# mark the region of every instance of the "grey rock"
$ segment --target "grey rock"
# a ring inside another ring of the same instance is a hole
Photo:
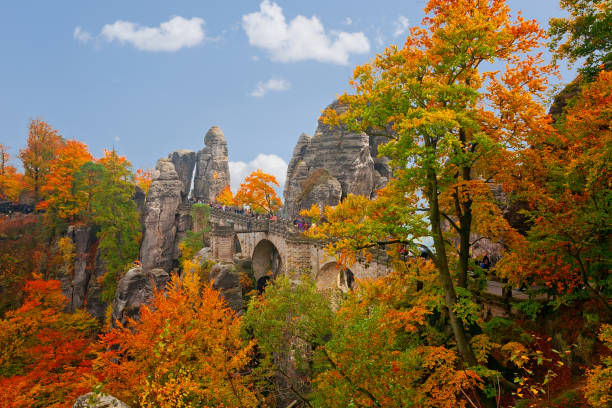
[[[166,286],[166,284],[170,281],[170,277],[169,273],[162,269],[157,268],[159,269],[154,269],[150,271],[150,273],[152,277],[155,284],[157,290],[160,291],[164,290]]]
[[[143,226],[144,224],[145,205],[146,199],[146,194],[143,189],[136,184],[134,193],[132,199],[136,204],[136,206],[139,218],[140,225]],[[144,229],[142,232],[144,233]]]
[[[209,259],[211,259],[212,255],[212,251],[210,247],[205,247],[198,251],[194,257],[194,259],[202,263]]]
[[[324,209],[326,205],[333,206],[337,205],[342,196],[342,188],[340,182],[335,178],[326,174],[322,174],[317,177],[317,173],[313,172],[310,176],[311,177],[315,176],[311,187],[309,185],[307,189],[302,189],[299,202],[300,204],[300,208],[309,208],[316,204]]]
[[[183,184],[183,188],[182,190],[184,199],[188,197],[190,191],[192,178],[196,162],[196,153],[189,150],[178,150],[169,154],[169,158],[173,163],[179,178]]]
[[[209,202],[214,201],[216,197],[224,188],[230,184],[230,178],[228,162],[228,152],[227,143],[224,134],[218,126],[213,126],[206,134],[204,140],[205,144],[205,148],[198,152],[196,172],[194,180],[194,186],[193,195],[196,200],[200,200],[204,202]]]
[[[193,218],[189,206],[183,206],[180,206],[175,217],[176,231],[175,242],[175,246],[174,251],[173,260],[177,261],[180,257],[180,252],[179,245],[182,240],[186,237],[188,231],[193,229]]]
[[[244,270],[247,270],[252,269],[252,262],[251,258],[247,256],[240,253],[239,254],[235,254],[233,258],[233,261],[237,268]]]
[[[88,282],[86,307],[87,311],[95,317],[102,323],[104,322],[106,310],[108,306],[108,302],[103,301],[102,296],[103,287],[100,280],[106,272],[106,268],[103,262],[99,249],[96,253],[95,263],[92,274]]]
[[[240,277],[234,265],[230,263],[231,264],[217,264],[212,267],[210,273],[210,278],[213,283],[213,288],[218,289],[230,308],[237,312],[241,311],[243,307],[242,289],[240,282]]]
[[[113,326],[118,322],[125,324],[128,318],[137,318],[141,306],[151,300],[154,292],[154,287],[156,284],[154,276],[151,272],[147,273],[140,266],[129,270],[118,282],[114,302],[113,300],[112,320],[111,322]]]
[[[175,170],[173,163],[168,159],[160,159],[153,174],[153,180],[146,199],[144,218],[144,235],[141,247],[140,256],[144,270],[160,268],[170,271],[174,264],[176,252],[177,216],[182,200],[181,193],[183,189],[183,184]]]
[[[377,157],[378,146],[383,143],[384,138],[370,136],[365,133],[355,133],[342,126],[331,127],[325,124],[320,119],[313,138],[303,134],[299,138],[288,167],[284,194],[285,202],[285,212],[288,217],[293,217],[302,209],[310,207],[315,202],[321,206],[334,205],[349,194],[361,195],[374,199],[377,190],[388,183],[390,172],[388,159]],[[317,183],[312,177],[323,170],[327,171],[329,177],[322,182]],[[341,112],[347,108],[334,101],[329,107]],[[337,182],[340,186],[340,194],[338,197]]]
[[[131,408],[126,404],[112,396],[107,394],[97,394],[92,392],[92,393],[85,394],[77,398],[76,402],[74,403],[73,408]]]
[[[95,238],[91,231],[91,227],[87,226],[69,226],[67,230],[67,237],[71,239],[74,245],[74,255],[75,255],[72,274],[65,274],[59,278],[62,282],[63,292],[69,301],[66,309],[71,312],[83,306],[91,274],[87,267],[89,258],[89,250]]]

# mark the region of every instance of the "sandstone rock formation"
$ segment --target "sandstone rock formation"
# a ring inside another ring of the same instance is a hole
[[[218,126],[213,126],[206,134],[204,140],[206,147],[197,153],[197,166],[194,181],[193,197],[204,202],[214,201],[219,192],[230,184],[230,179],[228,161],[228,152],[227,143],[224,134]]]
[[[313,137],[301,134],[288,167],[284,194],[286,215],[293,218],[301,209],[308,208],[314,203],[321,205],[335,205],[343,198],[350,194],[362,195],[371,198],[375,197],[376,190],[386,185],[390,174],[388,159],[376,157],[378,147],[385,139],[381,137],[370,136],[365,133],[354,133],[343,127],[330,127],[320,121]],[[335,101],[330,107],[339,111],[346,109]]]
[[[142,265],[145,270],[150,270],[154,268],[161,268],[169,272],[174,265],[176,246],[177,222],[177,214],[182,201],[182,193],[184,186],[170,159],[160,159],[153,174],[153,179],[146,200],[144,218],[144,234],[140,252]]]
[[[61,282],[62,291],[68,300],[65,310],[72,312],[86,305],[86,309],[102,323],[107,305],[102,299],[101,294],[102,290],[98,278],[106,273],[98,248],[95,234],[91,226],[81,225],[79,226],[69,226],[66,235],[72,242],[74,246],[74,262],[67,268],[58,270],[58,277]]]
[[[92,393],[85,394],[77,398],[76,402],[74,403],[73,408],[131,408],[126,404],[112,396],[107,394],[98,394],[91,392]]]
[[[154,269],[150,271],[144,270],[140,266],[129,270],[118,283],[114,301],[113,303],[112,320],[113,325],[118,321],[124,325],[128,318],[134,318],[138,316],[141,305],[147,303],[152,299],[155,289],[162,290],[170,278],[169,274],[163,269]]]
[[[101,256],[100,251],[96,249],[95,264],[89,278],[87,289],[86,306],[87,311],[95,317],[101,322],[104,322],[106,310],[109,302],[103,301],[102,298],[103,287],[100,279],[107,271]]]
[[[242,289],[240,281],[240,277],[233,263],[227,264],[217,264],[212,267],[210,273],[210,279],[212,280],[214,289],[219,290],[222,296],[230,308],[237,312],[241,311],[243,307]]]
[[[192,178],[196,162],[196,153],[189,150],[177,150],[177,151],[170,153],[168,157],[172,162],[179,177],[183,184],[183,197],[186,199],[190,191]]]
[[[65,282],[63,291],[69,301],[68,308],[70,313],[83,306],[87,293],[87,289],[90,278],[90,274],[87,269],[88,259],[88,252],[95,238],[91,231],[91,227],[87,226],[70,226],[67,231],[67,237],[71,239],[74,245],[74,253],[75,255],[72,274],[72,278],[69,282]]]

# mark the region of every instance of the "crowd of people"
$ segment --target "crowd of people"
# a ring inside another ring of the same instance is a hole
[[[217,202],[207,202],[191,199],[192,204],[205,204],[212,208],[235,214],[253,218],[253,219],[260,220],[279,221],[279,215],[274,213],[263,213],[255,212],[248,208],[223,205]],[[313,225],[305,219],[300,217],[294,219],[291,223],[295,228],[302,232],[306,231]]]

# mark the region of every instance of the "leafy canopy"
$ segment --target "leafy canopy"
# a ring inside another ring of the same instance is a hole
[[[263,213],[272,213],[277,211],[283,205],[274,188],[274,186],[278,187],[279,185],[275,177],[260,170],[256,170],[246,177],[243,183],[241,183],[240,188],[234,198],[235,203],[239,205],[246,205],[250,207],[252,211]]]
[[[139,321],[130,320],[126,327],[116,328],[101,336],[95,367],[105,381],[104,390],[134,406],[166,408],[177,407],[228,406],[257,407],[258,403],[247,369],[254,346],[253,342],[243,343],[240,337],[241,320],[225,303],[218,292],[208,284],[202,283],[197,274],[185,271],[180,279],[175,274],[164,292],[158,292],[150,305],[142,306]]]

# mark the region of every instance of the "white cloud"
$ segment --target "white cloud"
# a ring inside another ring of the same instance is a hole
[[[250,94],[250,96],[257,97],[263,97],[267,92],[272,91],[276,91],[276,92],[288,90],[290,86],[289,82],[283,79],[270,79],[266,81],[259,81],[256,86],[254,90]]]
[[[287,163],[281,158],[273,154],[260,154],[254,159],[247,163],[241,161],[235,162],[229,162],[229,166],[231,185],[231,189],[235,194],[238,190],[241,182],[243,182],[244,178],[256,170],[259,169],[266,173],[274,175],[279,183],[280,187],[276,189],[278,194],[282,197],[282,193],[286,177],[287,167]]]
[[[84,44],[88,42],[92,39],[92,37],[88,32],[83,30],[80,26],[77,26],[74,30],[73,34],[73,38],[80,42]]]
[[[119,142],[120,141],[120,137],[119,136],[115,136],[114,139],[115,142]]]
[[[320,20],[315,16],[309,18],[299,15],[287,23],[281,7],[270,0],[265,0],[260,5],[260,10],[243,16],[242,24],[251,45],[267,50],[272,60],[286,63],[305,60],[313,60],[344,65],[348,64],[349,55],[369,52],[370,48],[369,39],[361,32],[354,32],[332,31],[327,34]]]
[[[353,24],[352,23],[352,19],[350,17],[346,17],[344,21],[344,24],[349,25]]]
[[[409,20],[406,16],[400,15],[395,23],[395,26],[394,37],[396,37],[400,36],[404,34],[408,31],[409,27]]]
[[[204,19],[196,17],[188,19],[176,15],[169,20],[160,24],[159,27],[152,27],[140,26],[132,22],[119,20],[111,24],[106,24],[101,31],[100,36],[110,42],[117,41],[130,44],[139,50],[173,52],[185,47],[192,47],[201,43],[205,38],[205,34],[203,29]]]

